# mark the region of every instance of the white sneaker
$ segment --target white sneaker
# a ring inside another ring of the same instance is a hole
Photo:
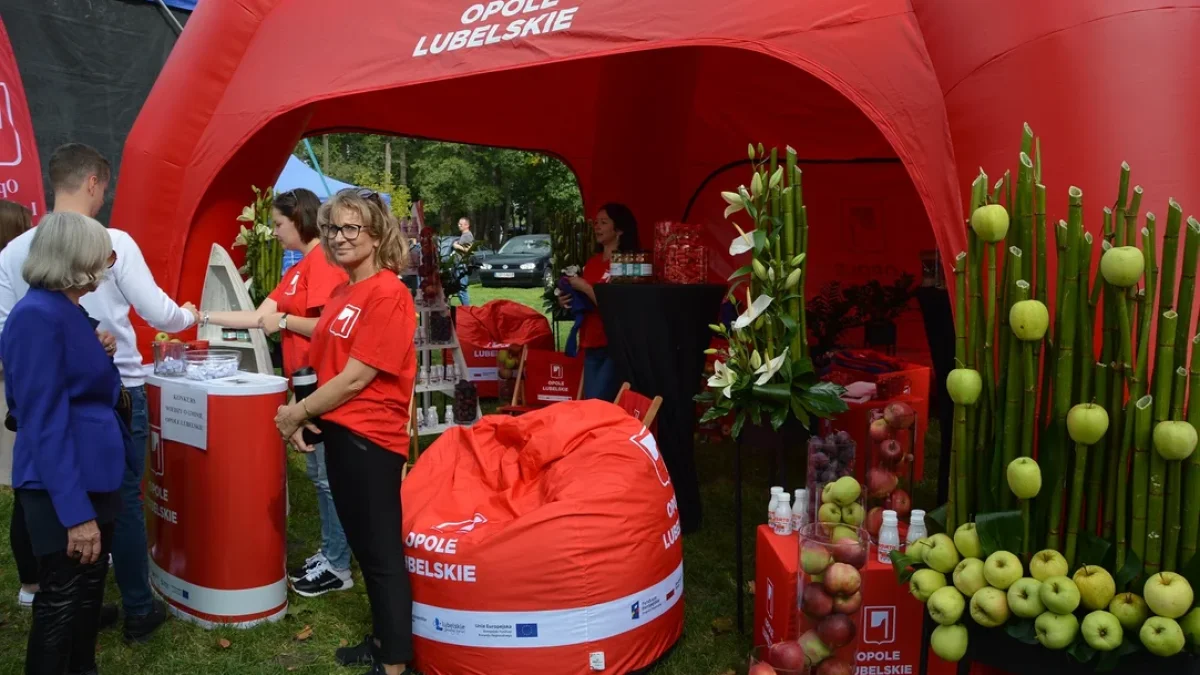
[[[323,552],[319,551],[306,559],[303,564],[288,571],[288,575],[289,581],[294,582],[304,578],[319,563],[328,562]]]
[[[23,608],[32,608],[36,594],[25,591],[23,588],[19,590],[18,601],[19,606]]]
[[[329,566],[328,562],[322,558],[308,573],[305,577],[292,583],[293,590],[298,594],[305,597],[316,597],[331,591],[347,590],[354,587],[350,569],[339,571]]]

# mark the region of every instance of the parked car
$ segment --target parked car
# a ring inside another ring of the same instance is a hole
[[[503,244],[498,252],[482,260],[480,268],[480,281],[484,287],[515,286],[530,288],[542,287],[554,282],[553,273],[550,268],[551,242],[549,235],[521,235],[512,238]]]
[[[489,256],[494,255],[494,251],[484,242],[476,241],[467,263],[470,274],[470,283],[480,283],[479,271],[483,260]],[[444,260],[453,253],[452,245],[460,237],[451,235],[452,236],[442,236],[439,241],[440,257]]]

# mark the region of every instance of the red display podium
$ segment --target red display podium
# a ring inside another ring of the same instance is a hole
[[[860,675],[917,675],[920,671],[923,617],[923,605],[911,596],[906,585],[898,584],[891,565],[878,562],[872,545],[868,564],[864,571],[863,624],[860,628],[860,646],[856,673]],[[753,641],[757,645],[798,638],[801,620],[796,607],[798,560],[798,537],[775,535],[767,525],[760,525],[757,530],[756,561],[755,611]],[[928,675],[954,675],[956,665],[942,661],[930,653],[926,671]]]
[[[151,453],[146,466],[144,492],[148,510],[147,526],[152,586],[177,617],[208,627],[223,626],[246,627],[282,618],[287,611],[285,450],[273,421],[278,407],[286,402],[287,381],[280,377],[239,372],[235,377],[205,381],[149,376],[147,382]]]

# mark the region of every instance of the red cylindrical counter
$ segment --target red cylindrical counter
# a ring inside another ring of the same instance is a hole
[[[283,618],[287,610],[285,451],[273,421],[278,407],[286,402],[287,381],[280,377],[240,372],[236,377],[205,381],[149,376],[147,382],[151,451],[146,468],[145,498],[150,510],[147,521],[152,586],[177,616],[206,627],[225,626],[246,627]]]

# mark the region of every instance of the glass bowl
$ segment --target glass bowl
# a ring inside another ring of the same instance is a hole
[[[185,374],[186,367],[184,359],[185,354],[188,350],[188,345],[180,342],[157,341],[153,343],[154,369],[154,375],[169,377],[179,377]]]
[[[210,380],[233,376],[238,373],[242,355],[240,351],[228,349],[210,349],[206,350],[190,350],[184,354],[186,365],[186,378],[193,380]]]

